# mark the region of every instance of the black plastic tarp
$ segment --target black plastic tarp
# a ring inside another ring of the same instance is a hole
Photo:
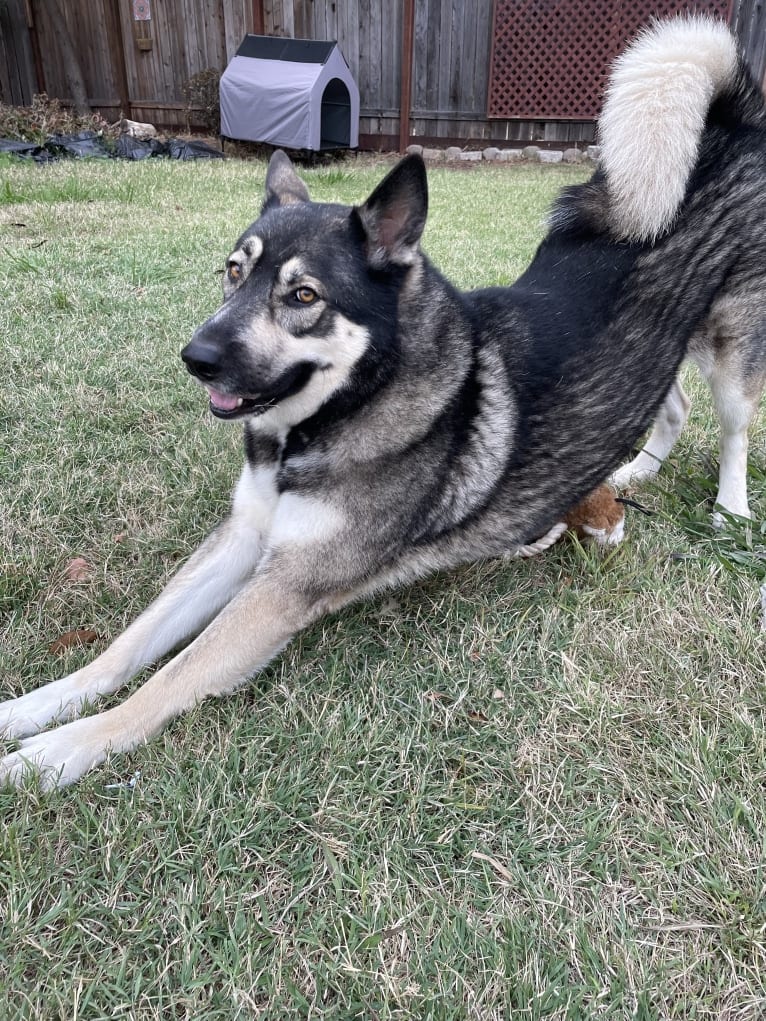
[[[168,139],[165,143],[155,139],[140,141],[128,135],[120,135],[115,142],[111,143],[95,132],[84,131],[70,135],[49,135],[41,146],[35,143],[0,138],[0,152],[5,152],[38,162],[45,162],[66,157],[83,158],[119,158],[133,160],[161,157],[183,160],[194,160],[203,158],[224,159],[222,152],[199,140]]]

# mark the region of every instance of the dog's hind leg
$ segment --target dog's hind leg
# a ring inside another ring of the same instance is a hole
[[[0,703],[0,737],[11,739],[35,734],[49,724],[77,717],[85,704],[117,690],[137,672],[200,631],[243,586],[256,568],[262,554],[264,533],[268,530],[276,497],[272,484],[259,487],[257,474],[268,469],[259,469],[251,476],[247,467],[234,496],[231,515],[207,539],[172,579],[155,601],[98,657],[82,669],[17,698]]]
[[[716,501],[717,510],[713,517],[714,524],[720,527],[725,522],[721,511],[745,518],[751,517],[748,501],[747,480],[748,446],[748,428],[758,409],[760,395],[765,380],[762,373],[745,381],[737,374],[730,372],[728,367],[716,361],[708,377],[720,424],[720,445],[719,486]]]
[[[618,469],[613,475],[611,481],[619,489],[651,479],[657,475],[663,462],[679,437],[687,420],[690,408],[690,401],[677,377],[660,409],[644,447],[632,461]]]
[[[748,429],[757,412],[766,379],[766,295],[757,289],[750,291],[751,280],[746,276],[745,286],[734,290],[718,301],[711,312],[707,345],[701,345],[699,336],[692,339],[689,353],[709,383],[720,425],[719,458],[719,482],[713,523],[720,527],[724,522],[724,512],[745,518],[750,517],[747,488]]]

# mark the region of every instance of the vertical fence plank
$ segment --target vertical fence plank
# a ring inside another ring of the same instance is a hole
[[[224,23],[226,55],[226,63],[231,60],[245,35],[256,31],[253,21],[253,6],[250,0],[236,0],[236,2],[228,2],[228,0],[220,0]]]
[[[40,91],[35,68],[33,48],[27,24],[23,0],[7,0],[6,4],[0,4],[0,101],[10,105],[29,105],[34,94]]]

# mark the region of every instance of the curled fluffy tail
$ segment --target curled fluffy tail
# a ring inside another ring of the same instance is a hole
[[[606,174],[612,223],[622,238],[639,241],[654,240],[670,227],[683,197],[695,163],[708,109],[714,98],[736,80],[738,69],[737,45],[725,23],[704,17],[686,17],[656,23],[642,33],[614,64],[598,129],[602,149],[600,162]]]

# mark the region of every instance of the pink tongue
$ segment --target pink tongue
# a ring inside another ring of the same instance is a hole
[[[210,389],[208,391],[211,403],[220,410],[227,411],[231,411],[237,408],[239,398],[236,396],[220,393],[214,390]]]

